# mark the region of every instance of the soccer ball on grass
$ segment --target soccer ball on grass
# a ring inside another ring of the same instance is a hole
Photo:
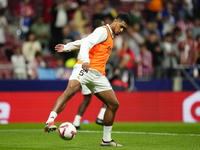
[[[58,131],[60,137],[65,140],[70,140],[74,138],[76,134],[76,129],[74,125],[68,122],[64,122],[66,123],[63,123],[59,126]]]

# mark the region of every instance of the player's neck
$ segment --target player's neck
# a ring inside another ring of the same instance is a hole
[[[114,32],[114,24],[112,23],[108,26],[110,26],[110,30],[111,29],[113,34],[115,35]]]

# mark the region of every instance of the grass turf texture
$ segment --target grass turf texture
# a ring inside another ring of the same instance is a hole
[[[16,124],[0,125],[0,150],[21,150],[28,149],[26,150],[45,149],[50,149],[60,150],[64,149],[71,150],[98,150],[107,149],[112,150],[116,149],[129,150],[200,150],[200,123],[193,124],[183,123],[115,123],[113,129],[112,138],[118,142],[118,143],[123,145],[123,147],[100,147],[100,144],[102,136],[102,126],[98,125],[94,123],[86,124],[80,124],[85,130],[78,130],[76,137],[70,141],[66,141],[59,138],[57,130],[56,132],[44,133],[43,129],[45,124],[32,123],[34,124]],[[62,123],[56,123],[57,127]]]

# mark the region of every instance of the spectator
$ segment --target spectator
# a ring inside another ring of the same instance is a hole
[[[90,25],[88,24],[87,23],[84,27],[84,34],[81,35],[81,39],[87,37],[90,33],[91,35],[91,30],[92,32]]]
[[[56,68],[59,67],[57,68],[62,67],[60,68],[64,67],[65,67],[64,60],[63,56],[57,55],[55,59],[55,64],[54,68]]]
[[[52,41],[58,38],[62,35],[62,29],[66,24],[67,26],[68,21],[67,14],[67,6],[65,0],[57,0],[52,9],[53,19],[51,27],[51,34],[53,39],[52,40]]]
[[[56,44],[61,43],[65,43],[72,42],[74,40],[70,33],[72,33],[70,31],[70,27],[71,26],[67,25],[63,27],[61,31],[61,36],[60,36],[55,39],[53,40],[55,41],[50,42],[51,46],[52,53],[56,53],[55,52],[54,48]],[[68,53],[68,55],[72,54],[70,53],[72,52]]]
[[[174,9],[173,11],[173,6],[171,2],[169,0],[166,4],[166,6],[164,10],[163,10],[161,14],[162,14],[162,29],[161,34],[164,35],[170,32],[172,32],[172,31],[175,26],[176,20],[174,16],[173,17],[173,13]]]
[[[194,21],[194,27],[192,29],[193,33],[193,37],[195,40],[200,33],[200,19],[199,18],[195,18]]]
[[[37,79],[38,77],[37,69],[38,67],[45,68],[46,66],[46,64],[44,60],[41,52],[37,51],[35,54],[35,59],[29,62],[28,67],[28,75],[30,79]]]
[[[131,82],[133,77],[129,69],[126,67],[130,60],[130,56],[129,54],[125,54],[122,59],[120,63],[118,68],[114,71],[114,76],[115,74],[114,78],[111,83],[112,86],[114,91],[130,91],[129,88],[132,82]]]
[[[145,20],[150,21],[156,20],[156,18],[159,12],[160,12],[164,9],[163,8],[162,0],[151,0],[147,5],[146,7],[147,9],[146,15],[147,13],[147,19]]]
[[[80,34],[84,34],[84,26],[89,23],[89,17],[87,11],[87,7],[85,3],[81,3],[75,13],[74,16],[75,25],[77,30]]]
[[[114,42],[113,46],[116,50],[118,52],[122,49],[124,37],[125,36],[124,32],[114,38]]]
[[[178,64],[178,50],[175,44],[172,43],[172,35],[169,33],[164,36],[164,40],[161,44],[161,46],[163,50],[164,55],[163,64],[162,63],[163,67],[163,77],[166,78],[170,78],[174,76],[175,75],[175,71]]]
[[[104,20],[104,16],[101,10],[102,10],[102,5],[100,4],[96,4],[94,7],[94,12],[92,16],[92,22],[93,30],[94,30],[96,26],[95,23],[96,20]]]
[[[183,0],[183,8],[182,6],[183,10],[182,8],[183,14],[183,19],[186,15],[187,16],[193,17],[193,0]]]
[[[73,20],[74,16],[74,14],[76,10],[78,7],[78,2],[75,0],[67,0],[66,4],[67,2],[67,13],[69,22],[71,20]]]
[[[153,60],[152,53],[147,49],[145,44],[141,44],[140,47],[140,56],[135,59],[137,59],[136,62],[137,66],[136,69],[136,73],[137,77],[152,77],[153,73]]]
[[[48,24],[50,24],[53,20],[52,12],[52,8],[54,4],[53,0],[43,0],[43,4],[42,8],[43,10],[43,14],[44,22]]]
[[[22,53],[24,56],[27,62],[29,62],[33,60],[34,60],[36,52],[39,51],[43,50],[42,49],[40,42],[36,40],[35,35],[34,33],[30,32],[28,35],[27,41],[23,43],[22,48]]]
[[[69,25],[67,25],[63,27],[62,30],[62,35],[59,39],[58,37],[58,42],[56,43],[68,43],[74,41],[74,39],[70,36],[69,32],[70,34],[70,29]]]
[[[113,18],[108,15],[106,16],[104,16],[103,22],[104,20],[105,24],[111,24],[113,20]]]
[[[196,39],[198,43],[199,48],[200,46],[200,33],[196,38]],[[198,54],[197,64],[200,65],[200,50]]]
[[[21,54],[21,50],[20,46],[16,46],[14,49],[14,53],[11,57],[11,61],[13,65],[14,69],[14,79],[27,79],[26,65],[24,56]]]
[[[139,3],[135,2],[132,4],[132,7],[130,11],[129,15],[131,19],[131,25],[133,25],[134,23],[138,23],[141,27],[143,24],[142,15],[140,10],[139,7]]]
[[[194,0],[193,2],[194,10],[193,8],[193,13],[195,18],[200,18],[200,0]]]
[[[8,4],[7,0],[0,0],[1,8],[1,13],[4,14],[7,8]]]
[[[44,23],[43,19],[44,18],[40,16],[36,19],[38,20],[31,26],[31,31],[35,33],[36,37],[36,38],[40,43],[42,47],[43,51],[46,47],[47,49],[48,41],[49,43],[50,34],[50,30],[48,25]]]
[[[127,33],[129,37],[129,42],[130,48],[134,51],[132,52],[136,55],[139,55],[140,54],[140,50],[139,45],[145,42],[143,41],[145,40],[143,36],[140,32],[140,25],[137,23],[135,23],[127,29]]]
[[[135,57],[133,52],[134,51],[130,49],[128,40],[126,39],[124,39],[123,46],[123,47],[120,52],[120,59],[122,60],[124,56],[124,55],[128,54],[129,56],[129,60],[126,67],[128,69],[133,70],[134,66],[134,61]]]
[[[101,26],[105,25],[105,24],[103,20],[96,19],[94,22],[94,29]]]
[[[66,25],[66,26],[62,28],[62,35],[56,39],[55,40],[52,44],[51,46],[53,47],[50,49],[54,50],[51,52],[55,53],[54,47],[56,47],[54,46],[60,43],[66,44],[70,42],[74,41],[73,37],[70,36],[70,30],[69,25]],[[58,55],[62,55],[64,57],[64,61],[65,61],[70,58],[75,58],[77,54],[77,51],[73,51],[69,53],[63,53]]]
[[[0,47],[3,47],[5,44],[6,43],[5,30],[6,29],[8,25],[6,17],[4,16],[2,11],[0,11]],[[0,6],[1,8],[1,4]]]
[[[70,30],[69,35],[71,37],[75,40],[79,40],[80,39],[80,35],[78,31],[77,32],[76,27],[73,19],[71,20],[70,20],[68,25],[69,25]]]
[[[55,74],[57,79],[60,79],[65,80],[69,79],[71,73],[71,69],[65,67],[64,62],[64,58],[61,56],[57,56],[56,59],[56,64],[54,68],[55,68]]]
[[[176,1],[175,4],[177,6],[178,10],[178,17],[180,20],[184,20],[185,16],[185,14],[183,10],[184,0],[178,0],[180,1]]]
[[[179,46],[180,56],[180,63],[181,65],[185,65],[191,67],[195,67],[196,62],[198,57],[199,50],[199,46],[197,41],[194,39],[193,38],[193,33],[191,29],[187,29],[186,34],[187,35],[186,39],[181,42],[180,42]]]
[[[157,29],[158,23],[155,21],[147,21],[145,25],[144,24],[143,34],[145,39],[148,39],[151,32],[155,32],[159,40],[160,38],[161,40],[160,35],[158,28]]]
[[[120,60],[119,55],[119,51],[116,50],[118,49],[113,48],[112,52],[106,64],[106,76],[111,83],[112,81],[113,80],[115,75],[114,73],[117,68],[118,68]]]
[[[185,33],[187,29],[192,28],[193,28],[193,25],[194,27],[192,20],[191,22],[191,17],[187,16],[183,19],[185,20],[180,20],[180,18],[177,22],[177,26],[181,29],[182,33]]]
[[[102,12],[104,16],[109,16],[113,19],[116,17],[117,13],[113,6],[110,4],[110,0],[103,0],[103,5]]]
[[[153,78],[161,78],[162,74],[162,66],[163,56],[163,52],[160,46],[160,43],[157,36],[155,32],[151,32],[149,37],[146,42],[147,49],[150,50],[151,54],[152,52],[153,58],[153,66],[154,70],[153,74]]]
[[[18,5],[16,9],[16,15],[19,19],[19,26],[21,31],[21,35],[20,36],[21,40],[25,40],[25,39],[30,28],[31,22],[34,16],[34,11],[33,7],[30,3],[30,0],[23,0],[23,2]]]
[[[173,40],[176,44],[177,42],[177,44],[185,39],[185,34],[183,33],[182,32],[179,27],[176,26],[173,30],[172,32]]]

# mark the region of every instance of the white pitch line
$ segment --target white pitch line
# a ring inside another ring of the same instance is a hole
[[[200,134],[185,134],[171,133],[160,133],[146,132],[132,132],[118,131],[112,131],[112,133],[121,134],[131,134],[146,135],[162,135],[177,136],[200,136]],[[82,130],[77,132],[88,132],[91,133],[89,132],[94,133],[102,133],[102,131],[94,131],[86,130]]]
[[[199,137],[200,135],[200,134],[187,134],[171,133],[162,133],[146,132],[133,132],[117,131],[112,131],[112,133],[117,134],[128,134],[143,135],[162,135],[166,136],[164,135],[171,136],[195,136]],[[0,129],[0,132],[21,132],[32,131],[41,132],[44,130],[38,129]],[[76,132],[85,133],[102,133],[102,131],[98,131],[84,130],[79,130]]]

